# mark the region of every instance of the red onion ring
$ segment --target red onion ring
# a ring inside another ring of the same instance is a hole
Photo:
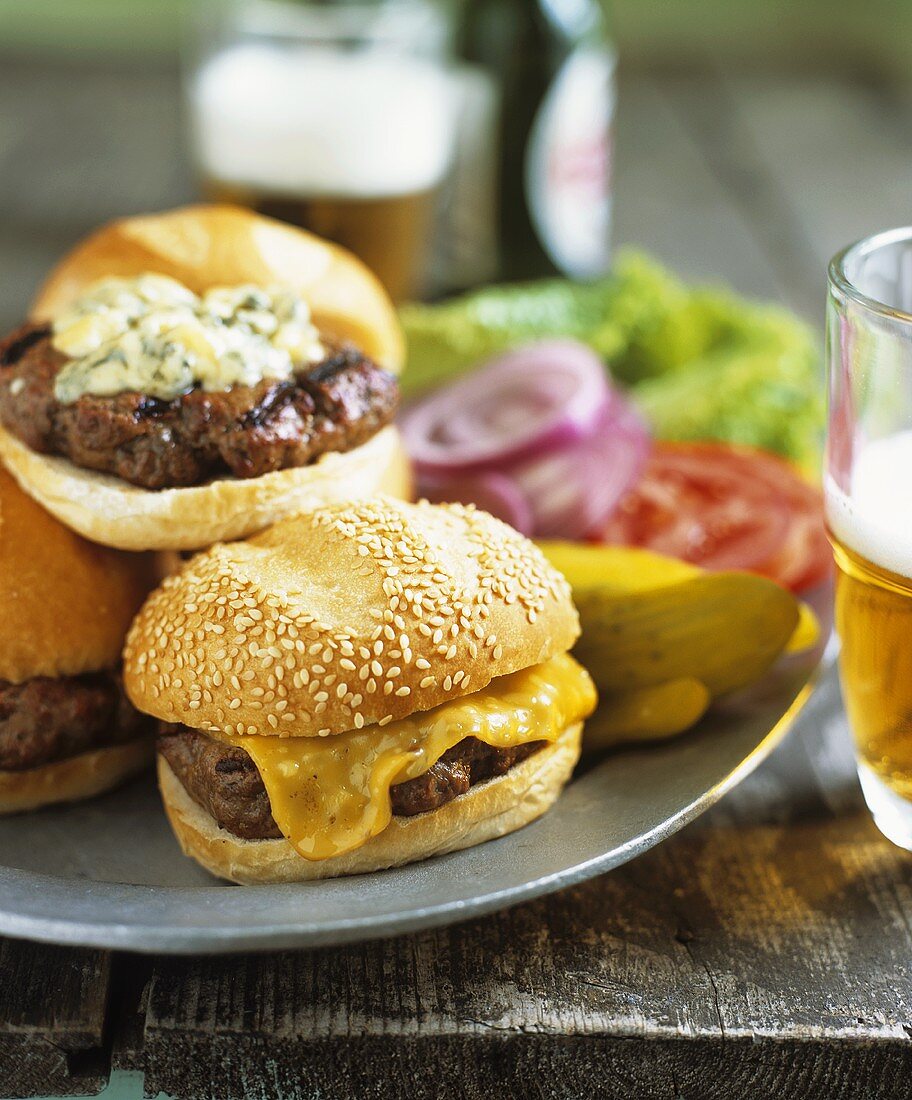
[[[531,505],[534,535],[547,538],[581,539],[591,537],[602,529],[622,499],[641,477],[651,448],[651,441],[647,427],[635,409],[623,398],[616,396],[609,414],[592,437],[556,452],[510,467],[509,473]]]
[[[607,414],[614,396],[601,360],[589,347],[568,338],[541,342],[510,352],[411,406],[399,419],[407,446],[420,471],[440,474],[481,470],[539,456],[589,437]]]
[[[533,515],[529,502],[517,484],[504,474],[493,471],[475,474],[457,475],[438,478],[422,477],[419,482],[420,495],[435,503],[453,502],[467,504],[471,503],[505,522],[524,535],[531,536],[533,532]]]

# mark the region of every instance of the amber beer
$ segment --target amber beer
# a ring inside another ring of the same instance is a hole
[[[438,199],[438,190],[377,198],[315,195],[309,197],[274,194],[267,190],[238,187],[217,179],[203,177],[203,191],[208,200],[241,204],[265,215],[299,226],[344,246],[359,256],[378,277],[395,300],[400,301],[420,295],[424,285]]]
[[[198,72],[189,94],[195,151],[204,191],[211,199],[235,202],[302,227],[344,245],[369,264],[396,300],[420,295],[426,283],[438,195],[450,161],[453,138],[450,87],[444,70],[429,60],[369,50],[345,50],[322,46],[279,47],[261,42],[233,46],[212,57]]]
[[[856,744],[858,775],[866,802],[880,831],[896,844],[912,852],[912,226],[885,231],[850,245],[835,256],[828,268],[827,339],[828,420],[824,481],[825,512],[837,563],[836,623],[841,645],[840,661],[845,701]]]
[[[842,644],[840,663],[845,702],[856,741],[860,769],[866,769],[902,798],[912,801],[912,579],[873,562],[833,536],[837,573],[836,596],[836,623]]]

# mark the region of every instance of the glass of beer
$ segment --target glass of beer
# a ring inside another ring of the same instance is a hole
[[[445,7],[432,0],[226,0],[201,6],[196,43],[188,62],[187,95],[194,156],[207,199],[240,203],[343,244],[366,262],[397,300],[421,295],[428,287],[432,242],[439,194],[453,154],[455,122],[448,58],[450,30]]]
[[[827,328],[829,404],[825,486],[827,521],[837,562],[836,623],[841,643],[840,665],[844,697],[855,741],[858,772],[865,798],[880,830],[895,843],[912,851],[912,228],[903,228],[863,240],[838,254],[830,264]]]

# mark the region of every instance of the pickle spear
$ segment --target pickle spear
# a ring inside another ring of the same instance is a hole
[[[682,733],[697,723],[706,711],[711,701],[710,691],[699,681],[687,678],[617,694],[603,695],[597,710],[585,723],[583,743],[584,751],[598,751],[627,742],[660,740]]]
[[[642,550],[545,541],[539,545],[550,561],[568,577],[581,618],[582,634],[574,652],[603,692],[622,693],[684,679],[698,680],[714,697],[750,684],[761,677],[790,641],[800,620],[799,603],[791,593],[765,578],[742,572],[708,573],[694,566]]]

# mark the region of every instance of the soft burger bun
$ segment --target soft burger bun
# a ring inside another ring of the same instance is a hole
[[[151,594],[132,625],[124,651],[124,684],[135,707],[160,719],[209,731],[292,736],[338,734],[380,722],[399,719],[484,688],[493,678],[538,664],[572,648],[580,626],[567,583],[532,542],[484,512],[459,505],[411,504],[387,497],[328,506],[284,520],[249,540],[216,546],[198,555]]]
[[[287,515],[332,502],[381,492],[404,498],[412,496],[411,469],[397,429],[391,425],[351,452],[328,452],[311,465],[280,470],[249,479],[223,479],[198,486],[150,491],[106,474],[82,469],[64,458],[39,454],[0,426],[0,458],[26,492],[63,523],[85,537],[106,546],[133,551],[151,550],[170,551],[195,550],[221,540],[241,539]]]
[[[0,816],[34,810],[50,805],[88,799],[118,786],[125,780],[143,770],[154,757],[153,740],[149,738],[103,748],[34,768],[20,771],[0,771]]]
[[[9,474],[0,467],[0,680],[18,683],[36,677],[72,676],[118,666],[125,634],[134,615],[153,582],[153,561],[146,555],[128,555],[87,542],[50,516],[19,489]],[[108,789],[142,768],[153,754],[150,741],[103,748],[80,756],[23,771],[0,771],[0,815],[31,809],[52,803],[86,798]]]
[[[35,299],[31,313],[35,320],[51,320],[99,278],[153,272],[173,276],[198,294],[213,286],[247,284],[292,286],[309,303],[315,324],[330,337],[351,341],[387,370],[400,371],[405,347],[394,307],[377,279],[350,253],[303,231],[233,206],[199,205],[166,213],[125,219],[103,227],[80,244],[59,263]],[[197,487],[152,491],[132,486],[118,478],[81,468],[66,459],[38,454],[0,428],[0,457],[26,491],[72,529],[101,544],[128,550],[194,550],[220,540],[241,538],[288,514],[334,500],[354,498],[380,492],[406,497],[412,493],[409,465],[397,430],[392,425],[352,452],[326,454],[310,466],[278,471],[255,479],[224,479]]]
[[[393,817],[386,829],[356,850],[322,861],[305,861],[285,839],[244,840],[219,827],[213,818],[192,800],[163,757],[158,758],[159,783],[166,812],[183,851],[216,876],[241,884],[286,883],[372,872],[467,848],[515,831],[545,813],[557,799],[579,758],[582,723],[575,723],[557,739],[500,776],[483,782],[436,810],[411,817]]]
[[[153,562],[148,555],[129,555],[90,543],[54,519],[20,489],[10,475],[0,467],[0,680],[18,683],[36,677],[72,676],[118,666],[128,626],[154,581]]]

